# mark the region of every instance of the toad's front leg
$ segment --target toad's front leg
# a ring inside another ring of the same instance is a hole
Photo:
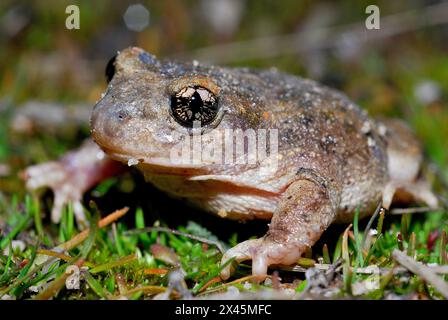
[[[252,265],[253,275],[266,276],[268,265],[290,265],[296,262],[303,252],[317,241],[324,230],[329,226],[336,216],[336,206],[332,203],[328,188],[319,182],[304,179],[293,182],[285,192],[273,217],[267,233],[263,238],[242,242],[225,253],[222,259],[222,264],[234,257],[237,262],[252,259]],[[221,277],[226,280],[232,272],[230,264],[221,271]]]
[[[31,166],[25,169],[22,175],[26,182],[26,186],[28,190],[33,190],[42,187],[47,187],[51,188],[54,194],[54,201],[51,216],[53,222],[58,223],[61,218],[61,212],[65,204],[72,203],[75,215],[78,222],[85,222],[84,210],[81,202],[83,194],[98,183],[106,179],[124,171],[124,167],[119,163],[108,158],[100,148],[91,140],[91,139],[87,139],[79,149],[70,152],[64,156],[58,161],[53,161]]]

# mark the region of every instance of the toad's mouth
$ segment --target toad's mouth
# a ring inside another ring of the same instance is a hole
[[[154,156],[149,156],[146,154],[135,154],[131,155],[124,150],[111,149],[111,148],[100,146],[103,151],[112,159],[127,165],[130,167],[134,166],[146,173],[173,175],[186,176],[193,176],[206,174],[209,170],[202,164],[181,163],[174,161],[168,157]]]
[[[105,153],[109,157],[130,167],[134,166],[146,173],[177,175],[188,176],[205,174],[207,171],[204,163],[191,163],[179,161],[170,158],[170,153],[165,150],[146,145],[141,147],[133,145],[132,143],[116,143],[116,139],[114,137],[106,136],[102,131],[93,129],[90,131],[95,142]]]

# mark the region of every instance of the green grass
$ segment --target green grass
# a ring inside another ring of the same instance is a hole
[[[220,271],[219,261],[220,253],[216,247],[208,246],[183,236],[158,232],[124,235],[129,227],[119,222],[104,229],[92,228],[87,239],[81,244],[69,250],[66,254],[72,258],[68,261],[61,260],[51,263],[49,268],[31,268],[37,256],[37,249],[42,247],[41,242],[53,247],[73,237],[74,233],[74,216],[71,208],[66,209],[60,226],[38,231],[35,226],[41,224],[33,213],[39,205],[38,201],[27,198],[22,204],[15,200],[10,204],[11,213],[5,227],[13,229],[5,236],[0,237],[2,248],[11,248],[11,243],[20,235],[26,234],[35,245],[28,245],[24,251],[10,250],[7,256],[0,255],[0,293],[21,298],[31,298],[29,287],[44,285],[64,276],[66,269],[79,259],[85,259],[84,265],[89,265],[89,272],[83,272],[85,280],[80,290],[59,290],[54,292],[54,297],[68,299],[116,298],[120,295],[117,288],[116,279],[121,278],[129,291],[140,286],[156,286],[166,288],[168,283],[166,273],[180,266],[186,272],[185,279],[192,292],[198,292],[208,280],[218,276]],[[151,254],[151,246],[158,243],[166,250],[173,249],[172,253],[179,261],[180,265],[172,265],[172,261],[164,253]],[[209,233],[192,223],[179,231],[195,233],[201,236]],[[135,228],[145,228],[141,209],[135,212]],[[95,219],[91,219],[91,225],[96,225]]]
[[[130,299],[140,299],[151,298],[170,288],[169,273],[181,267],[185,273],[184,287],[194,296],[205,295],[209,292],[224,292],[227,288],[219,277],[221,253],[217,247],[200,240],[218,241],[215,236],[194,222],[178,228],[179,234],[160,232],[155,228],[150,232],[135,232],[147,227],[141,208],[134,212],[134,226],[117,221],[102,229],[92,228],[83,242],[65,252],[63,258],[51,260],[38,249],[50,249],[74,237],[77,231],[72,210],[69,206],[65,211],[60,225],[42,226],[39,199],[26,196],[24,200],[14,197],[6,204],[10,213],[2,229],[0,240],[2,250],[9,248],[7,255],[0,255],[0,296],[22,299],[52,298],[57,299],[117,299],[124,296]],[[396,268],[397,264],[391,257],[392,249],[399,248],[420,261],[427,263],[446,264],[446,235],[448,231],[447,214],[443,212],[432,212],[415,217],[403,214],[401,223],[390,223],[388,230],[382,227],[384,223],[395,219],[387,214],[380,214],[374,223],[376,232],[367,246],[363,240],[366,234],[360,229],[356,214],[353,224],[355,229],[347,228],[333,252],[329,252],[325,244],[321,251],[315,247],[313,256],[304,260],[315,262],[301,265],[310,268],[318,261],[328,262],[332,253],[334,261],[344,258],[341,274],[344,280],[335,297],[353,296],[352,285],[372,276],[356,272],[358,267],[377,266],[385,270]],[[380,299],[390,294],[405,295],[416,294],[423,297],[439,299],[443,297],[418,277],[407,272],[391,275],[384,270],[379,279],[380,288],[357,296],[372,299]],[[78,261],[83,261],[79,290],[68,290],[65,285],[69,269]],[[295,292],[303,292],[308,284],[301,273],[291,273],[287,276],[302,279],[294,283]],[[261,288],[272,290],[269,283],[249,287],[239,284],[234,285],[242,291],[253,291]],[[237,278],[249,276],[251,270],[243,265],[238,268]],[[92,226],[97,225],[99,217],[92,208],[90,222]],[[24,250],[11,248],[18,239],[26,244]],[[174,287],[171,298],[181,298],[180,292]],[[181,234],[194,234],[199,240],[192,239]],[[40,287],[39,295],[34,291]]]

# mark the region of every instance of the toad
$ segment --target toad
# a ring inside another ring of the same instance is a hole
[[[372,213],[379,204],[388,209],[393,201],[420,201],[431,207],[437,207],[437,200],[428,183],[420,174],[422,159],[421,147],[409,128],[399,120],[375,120],[340,92],[313,81],[274,70],[259,70],[202,65],[198,62],[182,63],[160,60],[136,46],[120,51],[108,64],[106,72],[109,83],[106,91],[93,109],[90,125],[92,138],[78,150],[71,152],[58,161],[31,166],[25,170],[26,184],[30,190],[49,185],[55,196],[51,219],[58,223],[63,205],[72,201],[77,220],[85,220],[81,198],[83,193],[105,178],[119,173],[127,165],[137,167],[149,182],[170,195],[224,218],[239,220],[258,219],[270,220],[268,233],[261,238],[244,241],[227,251],[222,258],[223,263],[234,257],[235,261],[252,260],[252,274],[263,276],[270,265],[291,265],[317,241],[331,223],[351,221],[357,209],[361,218]],[[228,264],[220,275],[225,279],[230,276],[232,269]]]

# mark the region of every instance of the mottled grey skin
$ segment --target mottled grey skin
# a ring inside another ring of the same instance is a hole
[[[393,121],[383,124],[371,119],[343,94],[313,81],[272,70],[261,71],[204,66],[197,63],[178,64],[170,61],[163,62],[139,48],[129,48],[118,54],[115,63],[115,72],[104,95],[94,108],[91,119],[92,138],[109,157],[120,162],[136,164],[148,181],[175,197],[179,197],[207,211],[232,219],[272,219],[267,234],[260,239],[246,241],[229,250],[223,257],[223,263],[234,256],[237,261],[253,259],[253,273],[262,276],[266,274],[268,265],[278,264],[289,265],[295,263],[302,253],[316,242],[324,230],[334,221],[350,221],[356,208],[364,215],[369,215],[380,202],[388,209],[394,195],[422,201],[433,207],[438,204],[427,183],[418,177],[421,160],[421,149],[408,128],[401,122]],[[184,129],[170,114],[170,97],[185,86],[199,85],[213,92],[219,98],[220,112],[216,120],[209,124],[203,136],[217,130],[231,129],[278,129],[278,169],[269,173],[260,174],[260,163],[253,165],[218,164],[174,165],[169,161],[170,151],[179,141],[176,134]],[[222,271],[222,278],[228,278],[232,268],[228,267]],[[111,160],[99,158],[104,167],[111,165]],[[98,152],[94,144],[89,144],[92,154]],[[39,175],[29,173],[29,182]]]

